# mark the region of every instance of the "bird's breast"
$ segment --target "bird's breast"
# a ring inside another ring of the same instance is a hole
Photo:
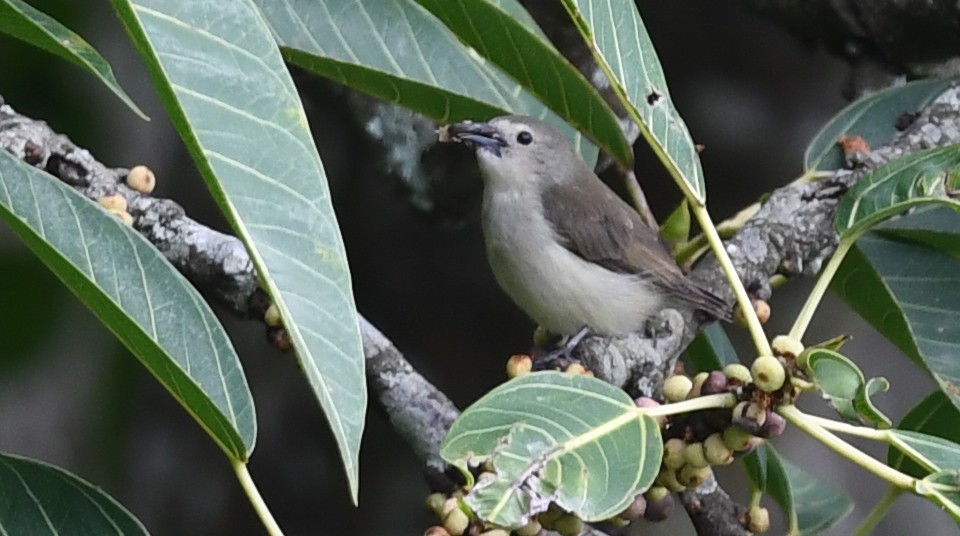
[[[489,188],[484,194],[482,221],[488,259],[497,281],[507,294],[538,324],[554,333],[571,334],[585,326],[600,334],[620,335],[639,330],[646,319],[658,311],[663,301],[662,296],[639,275],[617,273],[585,260],[571,252],[557,242],[557,237],[544,216],[539,196],[531,197],[533,193],[509,189]]]

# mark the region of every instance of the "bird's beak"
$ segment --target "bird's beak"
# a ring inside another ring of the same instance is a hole
[[[472,148],[487,150],[499,157],[501,148],[507,145],[496,129],[488,123],[478,122],[466,121],[447,125],[441,134],[441,138],[445,137],[450,141],[459,141]]]

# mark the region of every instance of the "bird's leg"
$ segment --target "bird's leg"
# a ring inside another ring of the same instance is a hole
[[[556,338],[547,345],[548,350],[542,350],[534,355],[534,370],[542,370],[559,369],[564,370],[571,364],[576,361],[572,356],[573,351],[586,336],[590,333],[590,329],[585,326],[570,336],[561,336]]]

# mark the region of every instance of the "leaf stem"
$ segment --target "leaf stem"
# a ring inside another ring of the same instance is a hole
[[[283,533],[260,494],[248,471],[247,465],[243,461],[237,460],[232,460],[231,462],[239,481],[255,511],[260,518],[270,536],[283,536]]]
[[[659,416],[665,416],[708,409],[721,408],[731,408],[735,406],[737,402],[735,395],[731,393],[722,393],[697,397],[689,400],[652,407],[637,408],[638,412],[654,417]]]
[[[890,435],[888,431],[853,425],[847,423],[809,414],[804,414],[805,419],[825,429],[854,436],[872,440],[890,443]]]
[[[801,342],[803,336],[813,316],[829,285],[846,255],[855,242],[855,237],[842,238],[826,266],[822,270],[815,285],[789,333],[790,337]]]
[[[777,412],[790,423],[849,460],[900,489],[909,490],[915,490],[917,481],[912,477],[894,469],[862,452],[823,427],[811,416],[805,414],[794,405],[782,405],[777,408]]]
[[[882,519],[895,501],[904,490],[891,486],[887,492],[875,506],[871,510],[861,523],[853,534],[853,536],[868,536]]]
[[[691,199],[691,208],[733,291],[745,319],[752,339],[759,355],[773,355],[769,343],[754,309],[753,304],[742,283],[705,206]]]
[[[618,170],[624,183],[625,187],[633,205],[644,221],[653,231],[659,232],[659,225],[650,208],[645,195],[632,168],[625,168],[618,165]]]

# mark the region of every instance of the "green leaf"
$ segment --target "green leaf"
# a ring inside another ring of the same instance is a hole
[[[479,481],[464,499],[480,519],[504,527],[519,527],[526,523],[528,516],[545,510],[551,501],[587,521],[597,521],[609,518],[622,511],[635,497],[651,485],[659,471],[662,454],[662,440],[656,420],[638,411],[633,402],[623,391],[597,379],[551,372],[543,372],[523,376],[499,386],[464,411],[450,429],[440,451],[442,458],[464,470],[490,459],[496,471],[495,478]]]
[[[693,366],[696,372],[720,370],[728,364],[740,362],[736,351],[721,325],[717,323],[713,323],[701,332],[689,345],[686,352],[686,361]]]
[[[899,450],[922,467],[926,474],[942,471],[960,471],[960,444],[932,435],[907,430],[890,429],[891,446]]]
[[[763,451],[758,460],[766,459],[766,479],[765,486],[761,483],[754,481],[761,489],[765,489],[784,511],[792,528],[796,528],[799,535],[809,535],[820,534],[848,514],[853,509],[853,503],[843,492],[832,486],[825,483],[784,459],[768,443],[758,447],[757,452]],[[748,470],[748,476],[754,479],[756,470]]]
[[[960,426],[956,426],[960,419],[960,411],[942,391],[935,391],[910,410],[896,428],[901,431],[914,431],[943,438],[956,444],[960,444]],[[929,468],[925,469],[910,458],[904,455],[904,452],[894,447],[889,447],[887,455],[887,462],[889,466],[915,477],[921,478],[930,473]]]
[[[875,229],[879,232],[890,237],[897,237],[926,245],[938,249],[955,257],[960,257],[960,213],[949,207],[935,205],[928,207],[921,207],[913,213],[900,218],[895,218],[885,222]]]
[[[960,146],[955,145],[917,152],[898,159],[879,168],[859,180],[844,197],[838,206],[836,217],[836,225],[842,239],[851,239],[883,220],[898,214],[914,206],[927,203],[940,203],[960,211],[960,201],[951,197],[947,187],[947,178],[960,167]]]
[[[891,142],[897,133],[896,122],[903,114],[915,112],[926,106],[947,89],[954,81],[947,79],[928,79],[881,91],[861,99],[849,105],[826,124],[810,143],[804,155],[804,163],[806,170],[834,170],[843,167],[843,153],[837,143],[842,136],[861,136],[872,146],[880,146]]]
[[[928,493],[926,497],[942,508],[960,525],[960,472],[952,470],[939,472],[933,474],[924,479],[923,486],[932,490],[932,493]]]
[[[0,33],[7,34],[62,58],[78,66],[96,77],[125,104],[142,119],[150,120],[120,87],[108,62],[88,43],[78,35],[51,17],[20,0],[0,0]]]
[[[691,226],[691,218],[688,200],[684,198],[680,203],[662,224],[660,230],[660,237],[669,245],[675,249],[676,246],[688,240]]]
[[[348,266],[323,167],[315,148],[299,98],[268,27],[252,1],[180,0],[113,0],[117,10],[139,48],[166,107],[218,203],[248,249],[261,280],[281,314],[303,370],[332,427],[355,501],[358,487],[358,456],[367,402],[363,355]]]
[[[462,45],[449,29],[413,0],[358,2],[354,0],[256,0],[289,62],[389,102],[406,107],[439,122],[448,122],[468,119],[483,120],[509,112],[545,119],[568,135],[588,164],[596,163],[598,151],[582,135],[507,76]]]
[[[626,139],[616,116],[590,82],[539,33],[513,16],[495,3],[487,0],[416,0],[450,28],[464,43],[496,65],[562,117],[582,131],[623,165],[629,167],[633,161],[633,151]]]
[[[253,401],[239,361],[223,329],[202,297],[166,260],[157,249],[129,227],[69,187],[38,170],[21,162],[5,151],[0,151],[0,215],[26,244],[143,363],[211,436],[231,459],[246,460],[255,445],[256,429]]]
[[[865,380],[861,371],[851,360],[836,352],[819,348],[815,348],[806,353],[805,359],[801,358],[814,383],[823,396],[838,412],[844,419],[854,422],[859,422],[859,416],[854,406],[854,400],[865,385]]]
[[[871,398],[875,394],[885,392],[889,390],[890,384],[885,378],[879,377],[875,378],[870,378],[862,388],[857,393],[854,399],[853,403],[855,411],[861,420],[872,425],[877,428],[886,429],[891,427],[892,421],[875,406]]]
[[[862,237],[844,260],[831,286],[856,312],[918,364],[928,371],[956,406],[960,409],[960,361],[956,357],[960,348],[960,259],[921,244],[896,240],[871,232]]]
[[[10,454],[0,454],[0,532],[7,535],[72,534],[148,535],[147,530],[127,509],[96,486],[60,468],[37,461]]]
[[[594,54],[595,58],[633,119],[639,124],[644,137],[667,168],[687,197],[701,205],[705,202],[706,192],[700,160],[689,132],[673,103],[668,90],[665,77],[654,47],[633,0],[562,0],[565,6]]]

